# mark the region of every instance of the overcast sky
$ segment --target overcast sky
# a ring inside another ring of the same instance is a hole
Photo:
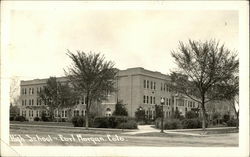
[[[238,11],[217,11],[213,10],[207,11],[185,11],[163,10],[98,10],[66,11],[52,10],[44,11],[24,10],[12,10],[10,18],[10,72],[12,76],[19,76],[21,80],[40,78],[45,78],[51,76],[64,76],[64,70],[71,62],[66,53],[68,49],[73,52],[80,50],[87,52],[91,51],[96,52],[100,52],[105,55],[107,60],[111,60],[115,62],[117,68],[124,69],[135,67],[142,67],[149,70],[156,71],[167,74],[176,67],[175,66],[170,51],[176,49],[179,41],[185,42],[189,39],[202,40],[206,40],[215,39],[219,40],[232,50],[238,50]]]

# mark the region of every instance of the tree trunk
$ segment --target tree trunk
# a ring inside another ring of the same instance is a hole
[[[236,112],[236,118],[237,122],[236,127],[238,130],[239,126],[239,112],[240,111]]]
[[[205,134],[206,128],[206,117],[205,104],[205,98],[203,95],[201,104],[202,112],[202,128]]]
[[[88,107],[86,105],[86,109],[85,122],[85,129],[88,130],[89,124],[88,125],[88,120],[89,114]]]
[[[86,105],[86,109],[85,122],[85,129],[88,130],[89,125],[88,121],[89,122],[88,120],[89,116],[89,103],[90,103],[89,99],[89,95],[87,93],[86,100],[87,104]]]

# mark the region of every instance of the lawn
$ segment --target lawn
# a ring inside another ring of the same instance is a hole
[[[22,124],[26,124],[28,123],[19,123],[10,125],[10,144],[15,146],[22,145],[34,145],[57,146],[146,146],[169,147],[181,147],[185,146],[196,147],[219,147],[238,146],[238,133],[212,134],[208,136],[201,136],[201,137],[176,134],[169,134],[167,133],[163,134],[158,132],[156,133],[148,133],[132,135],[123,134],[127,132],[119,129],[102,129],[90,128],[88,131],[83,128],[78,128],[57,126],[43,125],[38,126],[39,123],[35,122],[34,123],[33,127],[29,122],[28,125],[20,125]]]

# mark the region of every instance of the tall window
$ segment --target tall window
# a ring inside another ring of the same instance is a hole
[[[144,88],[146,88],[146,80],[144,80]]]
[[[63,118],[64,117],[65,117],[64,113],[64,109],[61,113]]]
[[[147,95],[147,105],[149,102],[149,97]]]
[[[154,82],[154,84],[153,89],[156,90],[156,82]]]
[[[149,80],[147,80],[147,88],[149,88]]]
[[[146,103],[146,96],[144,94],[143,99],[143,103]]]
[[[161,82],[161,92],[163,88],[163,86],[162,88],[163,84]]]
[[[22,106],[24,106],[24,100],[22,100]]]
[[[166,105],[169,105],[169,101],[168,100],[170,99],[166,98]]]
[[[150,96],[150,104],[152,104],[152,96]]]
[[[153,97],[153,102],[155,105],[155,97]]]
[[[150,88],[153,89],[153,82],[151,80],[150,84]]]

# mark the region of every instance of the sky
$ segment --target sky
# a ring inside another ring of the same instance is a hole
[[[50,76],[64,76],[64,71],[72,62],[66,54],[68,50],[75,52],[78,50],[86,52],[95,52],[104,54],[106,59],[114,62],[116,67],[122,70],[135,67],[142,67],[149,70],[158,71],[164,74],[168,74],[176,68],[173,58],[171,56],[171,51],[177,49],[179,41],[187,42],[190,39],[203,41],[213,39],[219,40],[221,44],[225,44],[229,49],[238,51],[238,36],[239,30],[238,19],[238,11],[206,10],[159,10],[77,10],[65,11],[64,10],[12,10],[10,18],[10,34],[9,55],[10,75],[19,77],[20,80],[27,80],[39,78],[47,78]]]

